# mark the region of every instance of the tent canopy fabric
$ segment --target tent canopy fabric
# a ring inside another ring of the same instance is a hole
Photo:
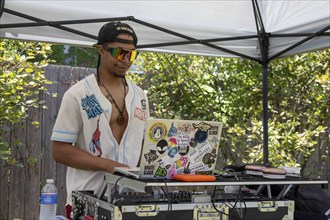
[[[97,34],[101,26],[108,21],[119,20],[129,23],[135,30],[139,39],[139,50],[175,53],[230,57],[242,57],[258,61],[262,60],[260,45],[257,32],[264,31],[264,35],[269,41],[268,58],[275,58],[330,47],[330,0],[243,0],[195,1],[166,1],[162,0],[150,1],[140,1],[136,0],[124,1],[105,0],[101,1],[67,0],[62,1],[32,0],[1,0],[3,4],[0,28],[0,38],[20,39],[73,45],[90,46],[95,43]],[[317,36],[283,53],[282,51],[300,42],[313,35]]]
[[[240,57],[256,61],[262,64],[263,88],[263,150],[264,164],[268,164],[268,64],[273,59],[330,47],[330,0],[229,0],[207,1],[174,1],[156,0],[142,1],[136,0],[126,1],[104,0],[100,1],[68,0],[0,0],[0,38],[27,40],[85,46],[91,46],[96,42],[98,31],[104,23],[111,21],[122,21],[131,25],[136,32],[139,39],[138,50],[173,53],[228,57]]]

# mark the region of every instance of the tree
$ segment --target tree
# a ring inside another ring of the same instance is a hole
[[[11,153],[13,147],[22,145],[18,139],[9,144],[4,138],[5,134],[11,131],[14,126],[18,126],[27,119],[28,115],[27,113],[29,108],[37,108],[41,106],[45,107],[44,102],[38,98],[40,92],[46,92],[46,88],[44,86],[51,83],[43,76],[43,67],[51,61],[47,57],[51,52],[51,48],[49,44],[43,43],[16,41],[3,39],[0,44],[0,52],[1,50],[0,63],[1,68],[0,71],[0,127],[0,158],[8,164],[22,165],[20,161],[16,158],[12,158]],[[31,122],[36,126],[38,126],[40,122],[35,121]],[[34,158],[29,158],[29,162],[34,162]]]

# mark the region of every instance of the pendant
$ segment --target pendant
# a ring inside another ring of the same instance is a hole
[[[124,119],[123,115],[120,114],[117,118],[117,123],[121,125],[125,122],[125,117]]]

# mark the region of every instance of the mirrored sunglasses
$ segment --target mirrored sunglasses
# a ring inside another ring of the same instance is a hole
[[[135,50],[130,50],[132,51],[125,50],[119,47],[117,48],[111,48],[109,47],[104,49],[109,52],[110,52],[113,57],[118,60],[130,60],[128,61],[133,62],[137,57],[139,53],[139,52]]]

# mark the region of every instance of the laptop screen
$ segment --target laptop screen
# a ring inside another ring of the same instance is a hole
[[[194,173],[213,174],[217,158],[221,132],[223,123],[219,122],[183,120],[155,119],[148,119],[144,143],[142,151],[140,167],[140,178],[163,178],[172,179],[172,176],[176,174],[187,173],[193,174]]]

